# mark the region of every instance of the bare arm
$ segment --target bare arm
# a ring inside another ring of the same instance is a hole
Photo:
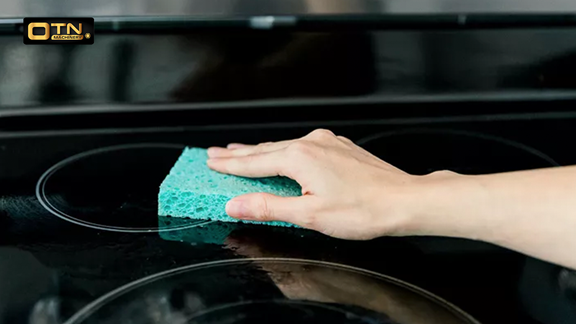
[[[377,158],[348,140],[325,130],[317,130],[300,139],[251,146],[231,145],[227,148],[210,148],[208,166],[220,172],[249,177],[288,176],[302,185],[302,197],[279,197],[263,193],[249,194],[233,198],[227,205],[227,213],[234,218],[262,221],[286,221],[338,238],[364,240],[386,235],[432,235],[473,239],[489,242],[552,262],[576,269],[576,167],[567,167],[487,175],[471,176],[442,171],[423,176],[411,175]]]
[[[444,172],[435,173],[425,177],[421,191],[422,203],[416,205],[418,209],[410,226],[424,234],[467,238],[481,240],[522,252],[529,255],[576,269],[576,166],[554,168],[475,176],[460,175]]]

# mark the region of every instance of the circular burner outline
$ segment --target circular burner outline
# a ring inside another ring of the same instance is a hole
[[[52,214],[64,220],[75,224],[93,229],[127,233],[145,233],[164,232],[180,230],[192,228],[209,224],[215,222],[210,220],[197,223],[170,228],[130,228],[100,225],[96,223],[87,222],[69,215],[61,211],[52,205],[46,197],[44,188],[50,177],[59,170],[71,163],[89,156],[95,155],[112,151],[116,151],[125,149],[142,148],[169,148],[184,149],[185,145],[181,144],[165,143],[141,143],[137,144],[129,144],[104,147],[83,152],[69,157],[55,164],[43,173],[37,182],[36,187],[36,196],[41,205]]]
[[[346,265],[323,261],[293,258],[281,258],[266,257],[262,258],[249,258],[222,260],[207,262],[180,267],[160,272],[134,281],[111,291],[101,296],[78,311],[62,324],[75,324],[80,323],[87,318],[104,305],[125,293],[165,278],[186,272],[230,265],[247,264],[255,262],[268,263],[287,263],[320,266],[359,274],[379,280],[389,282],[406,289],[427,299],[441,307],[461,319],[467,321],[471,324],[481,324],[479,321],[453,304],[430,292],[419,287],[403,281],[380,273],[356,267]]]
[[[382,132],[364,137],[354,143],[361,146],[375,140],[396,135],[413,134],[443,134],[465,136],[498,142],[527,152],[539,157],[555,167],[562,166],[549,156],[546,154],[530,146],[516,141],[493,135],[476,132],[450,129],[419,128],[410,128],[394,131]]]

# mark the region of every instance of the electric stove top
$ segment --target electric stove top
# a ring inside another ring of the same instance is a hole
[[[299,137],[316,128],[328,128],[351,139],[378,156],[410,173],[423,174],[440,169],[474,174],[576,164],[576,152],[568,145],[576,135],[576,114],[567,112],[560,114],[517,114],[462,117],[310,122],[231,124],[181,127],[9,132],[0,135],[0,323],[263,323],[272,319],[280,323],[411,323],[556,324],[576,323],[576,277],[574,272],[488,244],[465,240],[428,237],[388,237],[362,242],[333,239],[308,230],[243,224],[229,224],[156,216],[156,198],[159,186],[185,145],[205,147],[233,142],[253,143]]]

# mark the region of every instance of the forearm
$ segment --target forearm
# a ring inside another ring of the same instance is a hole
[[[411,229],[418,234],[460,237],[485,241],[509,248],[542,259],[576,269],[576,167],[555,168],[487,175],[471,176],[437,173],[425,177],[414,214]]]

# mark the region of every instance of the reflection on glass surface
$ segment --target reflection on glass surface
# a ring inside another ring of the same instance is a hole
[[[65,323],[118,323],[135,322],[144,324],[161,322],[180,323],[266,323],[273,321],[277,323],[328,323],[431,324],[476,324],[475,320],[455,307],[436,297],[415,287],[385,276],[359,269],[325,262],[294,259],[254,259],[219,261],[177,268],[136,281],[101,297],[80,311]]]
[[[525,98],[527,92],[541,94],[549,92],[575,95],[576,47],[572,41],[576,36],[575,29],[534,29],[518,30],[435,31],[323,32],[202,32],[161,35],[100,35],[97,42],[90,46],[24,46],[20,36],[0,36],[0,108],[71,105],[77,106],[106,104],[113,110],[113,104],[188,103],[239,102],[245,101],[321,99],[325,102],[345,98],[376,101],[388,98],[414,98],[418,96],[445,94],[519,93],[518,98]]]
[[[356,143],[373,154],[411,174],[423,175],[440,170],[449,170],[462,174],[481,174],[498,173],[558,166],[557,162],[542,152],[524,144],[507,139],[475,132],[463,131],[417,128],[379,133],[360,139]]]
[[[285,97],[319,97],[360,95],[372,93],[374,84],[373,52],[370,36],[362,34],[302,34],[280,33],[269,34],[215,33],[178,36],[174,35],[138,36],[101,36],[97,44],[90,46],[57,46],[41,48],[23,47],[17,37],[0,38],[0,50],[9,55],[2,55],[2,65],[7,66],[5,82],[0,83],[0,93],[8,94],[8,90],[2,91],[7,86],[11,90],[20,89],[21,94],[0,99],[3,105],[10,105],[136,102],[140,103],[163,102],[194,102],[238,100]]]
[[[54,216],[77,225],[99,230],[130,233],[168,231],[193,227],[206,223],[208,221],[185,219],[180,222],[170,222],[158,223],[158,189],[162,181],[167,175],[182,151],[184,145],[164,143],[143,143],[122,145],[102,148],[77,154],[54,165],[43,173],[36,186],[36,196],[41,205]]]
[[[215,221],[202,224],[201,223],[197,226],[187,228],[185,226],[190,225],[191,219],[180,217],[158,216],[158,228],[162,229],[175,228],[186,228],[184,230],[168,231],[160,231],[159,236],[163,239],[168,241],[185,242],[194,246],[198,245],[209,244],[223,245],[226,241],[227,237],[236,229],[243,226],[240,224]]]

